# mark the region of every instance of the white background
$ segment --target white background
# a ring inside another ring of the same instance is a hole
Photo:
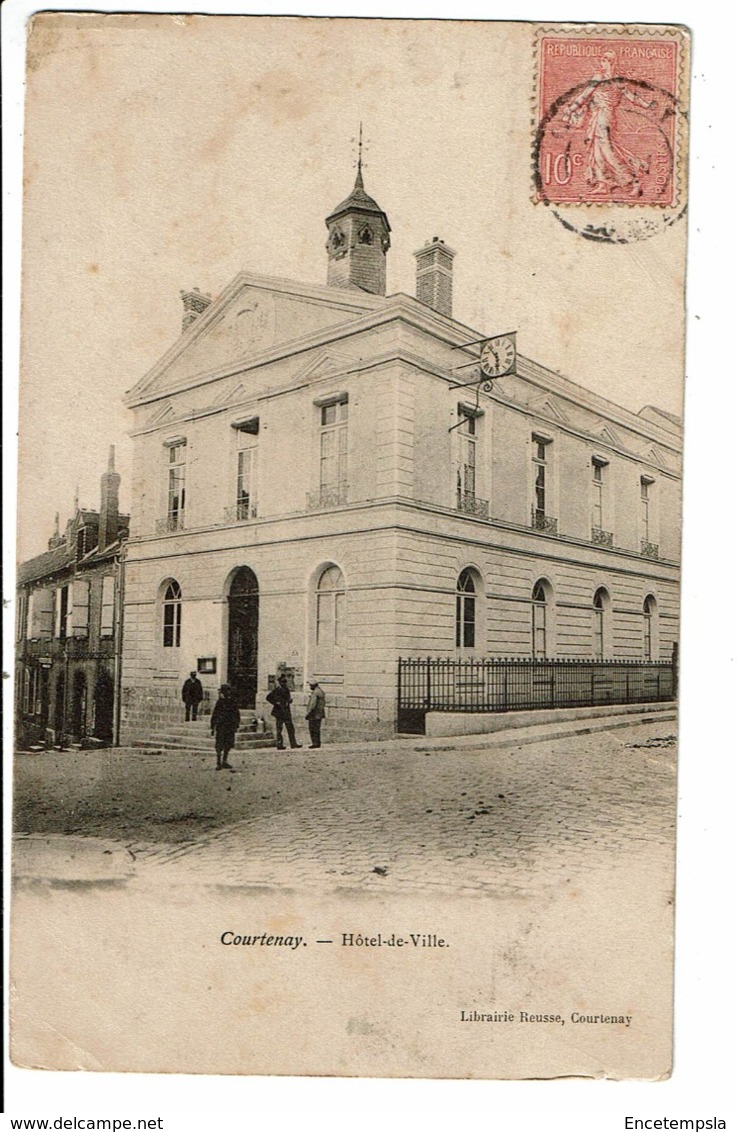
[[[681,731],[680,738],[677,936],[676,1052],[673,1078],[661,1083],[559,1082],[444,1082],[176,1077],[47,1073],[6,1067],[6,1110],[11,1116],[162,1117],[169,1132],[218,1129],[410,1130],[424,1132],[461,1127],[584,1132],[624,1128],[624,1117],[721,1117],[734,1129],[734,1050],[735,1044],[734,845],[735,747],[732,704],[735,694],[735,504],[734,369],[736,176],[733,78],[737,62],[728,7],[700,3],[619,3],[604,10],[600,3],[501,7],[469,2],[383,5],[378,1],[280,5],[148,3],[117,3],[112,10],[255,12],[269,14],[380,15],[447,18],[682,22],[693,29],[692,138],[690,188]],[[11,0],[3,5],[4,75],[4,215],[6,228],[4,432],[6,596],[12,595],[14,564],[15,433],[18,319],[23,47],[25,21],[34,10],[32,3]],[[6,710],[5,750],[10,752],[7,730],[13,712]],[[78,3],[74,8],[99,10],[107,5]],[[11,759],[6,754],[7,786]]]

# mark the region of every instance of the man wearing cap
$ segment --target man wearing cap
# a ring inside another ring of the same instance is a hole
[[[196,671],[193,670],[183,685],[182,690],[182,700],[185,706],[185,721],[197,721],[198,709],[203,697],[203,689],[202,684],[198,678]]]
[[[325,694],[314,677],[309,681],[310,697],[307,704],[306,717],[309,729],[311,742],[309,749],[319,749],[321,745],[321,725],[325,715]]]
[[[226,684],[221,686],[219,697],[214,707],[211,717],[211,732],[215,735],[216,758],[217,762],[216,769],[234,769],[228,761],[228,756],[235,743],[235,737],[240,724],[240,714],[234,699],[231,687]]]
[[[277,749],[283,750],[285,746],[283,739],[283,728],[286,727],[291,749],[300,748],[301,744],[297,743],[290,707],[292,700],[291,694],[287,685],[287,678],[285,674],[281,674],[278,678],[277,683],[273,690],[267,694],[266,699],[272,706],[272,715],[275,719],[276,729]]]

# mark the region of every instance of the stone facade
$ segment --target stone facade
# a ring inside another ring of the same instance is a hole
[[[485,388],[455,389],[458,364],[478,356],[480,333],[406,294],[384,297],[335,280],[329,287],[304,286],[242,272],[188,327],[166,356],[129,394],[135,441],[132,526],[127,565],[123,665],[122,741],[139,738],[155,723],[177,718],[181,681],[197,666],[210,704],[224,679],[236,685],[242,705],[265,715],[264,695],[278,673],[286,670],[300,708],[306,676],[317,675],[328,696],[328,734],[387,735],[395,728],[397,664],[399,656],[546,656],[668,659],[677,636],[681,432],[675,419],[651,407],[635,415],[520,356],[515,373]]]

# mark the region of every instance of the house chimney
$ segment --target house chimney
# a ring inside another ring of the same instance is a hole
[[[456,252],[446,245],[444,241],[435,236],[431,241],[426,242],[425,246],[414,253],[417,261],[416,294],[417,299],[442,314],[452,318],[452,280],[453,262]]]
[[[187,291],[181,289],[180,294],[183,303],[184,311],[182,321],[182,332],[186,331],[192,323],[198,319],[204,311],[208,308],[212,301],[211,295],[200,292],[199,288],[195,287]]]
[[[117,540],[119,525],[119,507],[118,496],[121,477],[114,469],[114,446],[110,445],[108,467],[101,477],[101,498],[98,539],[98,549],[102,551]]]

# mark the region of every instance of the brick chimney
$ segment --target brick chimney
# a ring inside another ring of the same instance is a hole
[[[416,292],[417,299],[442,314],[452,318],[452,282],[453,262],[456,252],[446,245],[444,241],[435,236],[420,249],[414,253],[417,261]]]
[[[199,288],[195,287],[187,291],[181,289],[180,294],[184,308],[182,322],[182,332],[186,331],[192,323],[198,319],[204,311],[208,308],[212,301],[211,295],[200,292]]]
[[[114,446],[110,446],[108,468],[101,478],[101,498],[98,539],[98,549],[102,551],[117,540],[119,528],[119,503],[118,499],[121,477],[114,469]]]

